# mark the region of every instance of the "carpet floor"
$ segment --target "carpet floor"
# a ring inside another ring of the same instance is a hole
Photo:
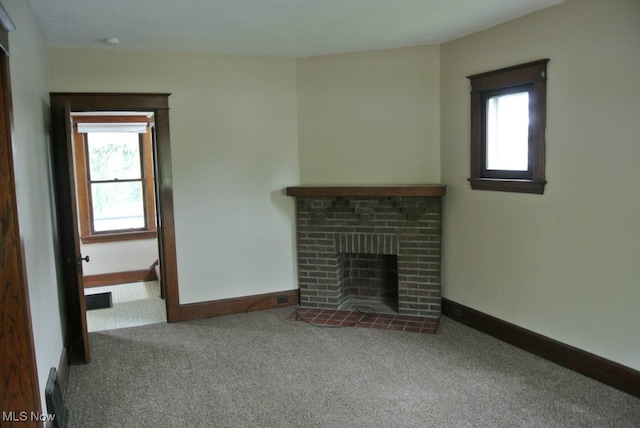
[[[624,393],[485,335],[443,316],[436,335],[361,328],[318,328],[305,323],[285,320],[293,308],[276,309],[172,324],[163,323],[117,330],[90,333],[91,364],[71,366],[66,395],[71,427],[471,427],[640,427],[640,399]]]

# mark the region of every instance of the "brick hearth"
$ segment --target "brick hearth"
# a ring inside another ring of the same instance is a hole
[[[400,315],[371,313],[364,313],[356,311],[346,311],[325,309],[305,308],[298,308],[286,318],[289,320],[298,321],[302,321],[315,326],[324,327],[350,327],[367,328],[410,332],[432,334],[436,334],[439,324],[439,319],[434,317],[424,317]]]
[[[439,318],[441,294],[441,257],[442,197],[445,192],[444,186],[387,186],[379,187],[287,187],[287,194],[296,197],[298,272],[300,291],[300,303],[302,307],[338,310],[357,290],[358,298],[377,299],[389,294],[389,273],[373,273],[374,280],[368,278],[366,282],[373,284],[370,290],[363,290],[363,282],[351,277],[353,263],[362,263],[362,259],[370,259],[375,266],[392,265],[390,270],[397,278],[397,314]],[[393,259],[381,258],[376,256],[393,256]],[[364,269],[370,272],[376,268]]]

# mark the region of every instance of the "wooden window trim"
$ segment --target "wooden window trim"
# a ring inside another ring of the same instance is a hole
[[[467,76],[471,83],[471,160],[469,181],[472,189],[526,193],[543,194],[546,183],[545,176],[545,149],[547,65],[549,58],[474,75]],[[518,171],[499,171],[488,173],[484,166],[486,157],[485,94],[518,86],[528,87],[530,119],[529,132],[529,169],[525,175]]]
[[[80,227],[80,240],[85,244],[104,242],[112,242],[143,239],[153,239],[157,237],[156,224],[156,216],[154,196],[153,150],[151,137],[153,124],[147,117],[133,116],[79,116],[74,118],[73,134],[74,132],[74,160],[76,176],[78,212]],[[86,150],[86,134],[78,133],[77,123],[105,123],[144,122],[149,123],[148,131],[142,135],[142,148],[143,177],[145,200],[145,212],[147,228],[143,230],[107,233],[93,233],[91,226],[91,215],[88,176],[88,160]]]

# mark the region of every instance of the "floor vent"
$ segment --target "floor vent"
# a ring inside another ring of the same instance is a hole
[[[56,428],[67,428],[68,410],[65,405],[64,400],[59,383],[56,370],[53,366],[50,371],[47,383],[45,389],[45,396],[48,415],[47,416],[48,420],[52,422],[52,426]]]
[[[90,310],[110,308],[112,307],[112,292],[107,292],[105,293],[99,293],[85,296],[86,306],[86,310]]]

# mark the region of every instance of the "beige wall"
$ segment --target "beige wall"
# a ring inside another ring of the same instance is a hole
[[[37,367],[43,411],[47,412],[44,391],[50,367],[58,367],[63,347],[63,329],[58,286],[61,282],[56,267],[57,248],[48,137],[49,98],[47,83],[47,64],[46,47],[26,2],[19,0],[3,0],[2,3],[17,29],[9,33],[11,86],[13,105],[13,152],[19,222],[27,279]]]
[[[294,201],[283,195],[282,188],[299,182],[297,157],[296,60],[242,56],[131,52],[111,50],[51,49],[49,82],[51,91],[132,92],[160,92],[172,94],[169,99],[176,233],[181,304],[280,291],[296,288],[293,237]]]
[[[84,276],[119,272],[143,270],[148,269],[158,258],[158,243],[157,239],[144,239],[140,240],[132,240],[120,242],[113,242],[82,244],[80,246],[81,256],[90,256],[90,263],[83,263],[83,272]]]
[[[444,296],[499,318],[636,369],[640,369],[640,226],[640,193],[637,188],[640,181],[640,86],[637,79],[640,74],[640,3],[635,0],[573,0],[441,46],[442,178],[448,186],[444,237]],[[541,58],[551,58],[548,69],[547,188],[543,196],[469,190],[466,180],[469,174],[469,84],[465,76]]]
[[[439,65],[439,48],[435,46],[418,47],[306,58],[298,60],[298,88],[299,142],[301,179],[304,184],[387,184],[440,183]]]
[[[638,311],[640,267],[640,194],[636,188],[640,180],[639,74],[640,14],[638,1],[569,0],[565,3],[442,45],[296,59],[63,49],[50,49],[50,91],[171,92],[171,132],[181,301],[185,303],[277,291],[296,287],[292,200],[282,195],[281,189],[292,184],[336,184],[439,182],[446,183],[444,247],[444,296],[507,321],[628,366],[640,370],[640,316]],[[547,134],[547,188],[544,196],[470,190],[466,180],[469,174],[469,82],[464,76],[542,58],[550,58]]]

